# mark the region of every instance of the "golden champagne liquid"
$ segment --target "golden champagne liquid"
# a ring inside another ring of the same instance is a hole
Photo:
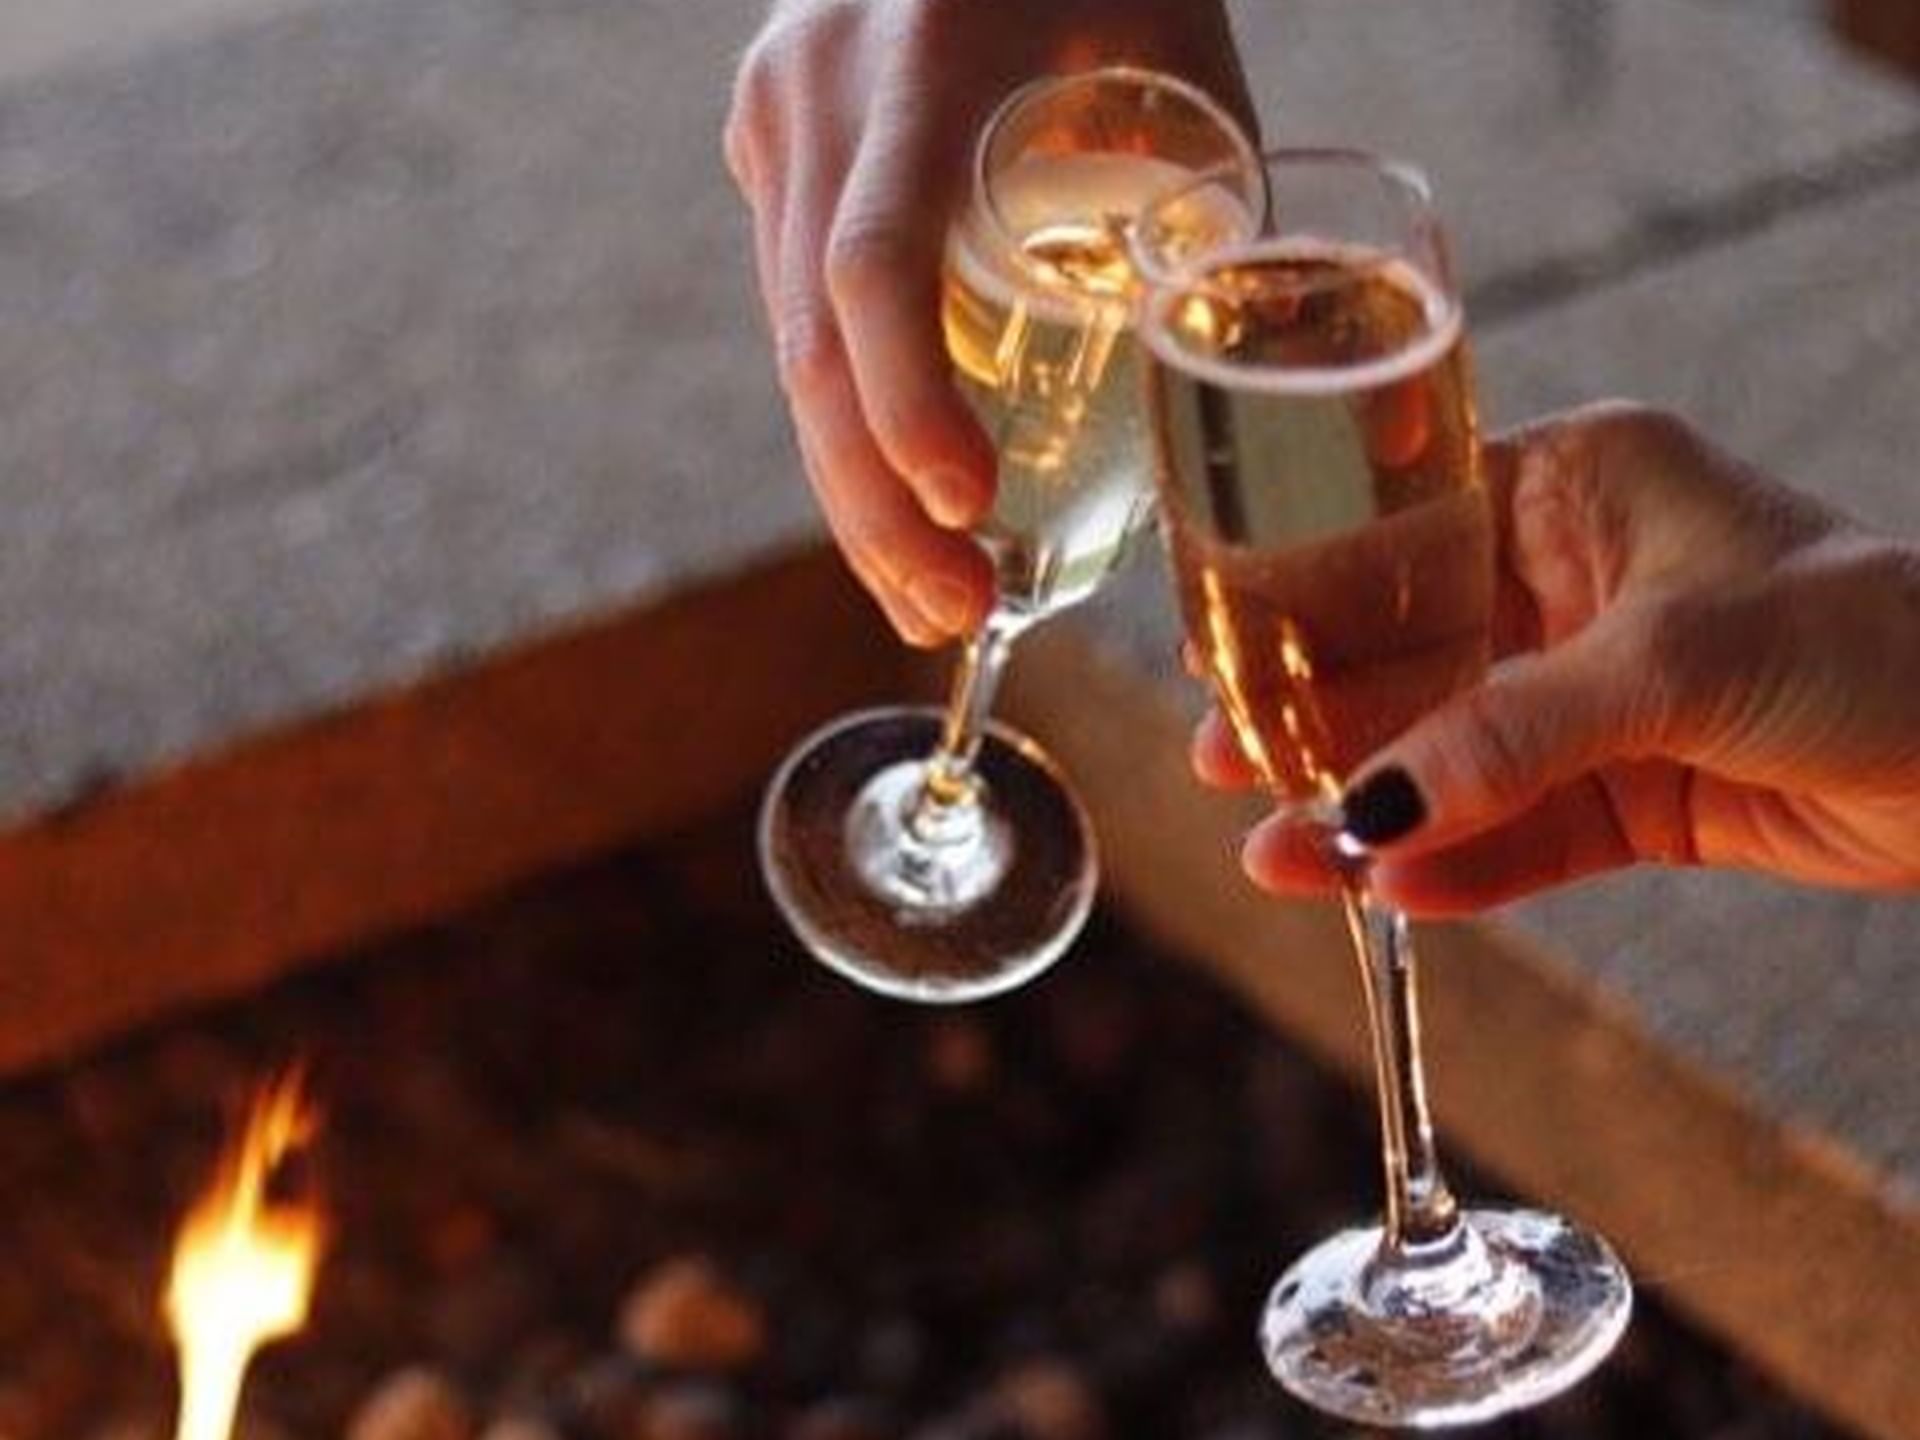
[[[1154,341],[1161,362],[1150,367],[1148,394],[1168,536],[1187,633],[1201,648],[1240,743],[1275,793],[1294,800],[1334,799],[1351,769],[1415,719],[1482,675],[1488,660],[1494,589],[1494,528],[1481,486],[1476,416],[1458,309],[1406,265],[1369,251],[1303,247],[1249,251],[1206,269],[1185,293],[1156,301]]]
[[[1135,285],[1124,228],[1153,196],[1188,173],[1167,161],[1133,155],[1065,154],[1026,157],[995,178],[996,201],[1008,235],[995,233],[976,216],[956,227],[945,266],[942,309],[945,335],[960,389],[996,446],[999,461],[996,505],[976,534],[996,564],[1001,604],[1015,613],[1037,618],[1086,598],[1121,561],[1153,513],[1147,434],[1139,408],[1140,360],[1130,318]],[[1010,238],[1020,254],[1000,253]]]

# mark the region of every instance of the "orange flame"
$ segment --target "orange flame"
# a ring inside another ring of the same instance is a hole
[[[210,1186],[181,1222],[163,1307],[180,1356],[180,1406],[176,1440],[229,1440],[247,1365],[260,1345],[293,1333],[304,1323],[325,1234],[324,1219],[316,1205],[270,1201],[265,1190],[275,1168],[293,1151],[309,1142],[317,1127],[317,1112],[302,1094],[300,1073],[293,1071],[264,1086],[253,1100],[244,1134],[222,1162]]]

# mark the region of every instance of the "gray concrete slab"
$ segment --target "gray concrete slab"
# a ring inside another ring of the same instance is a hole
[[[0,594],[0,813],[20,815],[264,725],[329,708],[484,650],[639,598],[811,530],[749,293],[740,219],[714,151],[733,53],[758,18],[758,0],[693,7],[601,0],[333,0],[293,10],[236,2],[174,13],[240,17],[211,36],[197,22],[111,66],[92,62],[11,79],[0,95]],[[1277,13],[1245,7],[1250,56],[1279,133],[1344,133],[1425,153],[1457,192],[1500,197],[1460,215],[1468,274],[1485,282],[1547,258],[1617,246],[1678,205],[1704,206],[1772,172],[1830,166],[1901,133],[1913,107],[1829,54],[1780,44],[1770,29],[1651,0],[1610,7],[1601,88],[1569,79],[1566,43],[1525,0],[1427,0],[1355,9],[1321,1]]]
[[[19,816],[108,774],[135,772],[262,725],[312,713],[719,569],[813,529],[749,300],[742,224],[716,161],[725,76],[748,8],[514,4],[339,4],[151,53],[134,69],[45,78],[0,94],[0,571],[0,810]]]
[[[187,41],[226,26],[331,0],[145,0],[130,6],[119,0],[63,0],[57,5],[12,5],[0,9],[0,82],[53,70],[123,63],[150,47]]]
[[[1506,420],[1605,394],[1628,394],[1673,406],[1778,475],[1899,534],[1920,535],[1920,488],[1914,484],[1914,456],[1920,453],[1920,293],[1911,268],[1920,247],[1920,179],[1784,224],[1738,247],[1649,272],[1486,335],[1480,351],[1491,411]],[[1837,1137],[1878,1164],[1920,1205],[1920,1067],[1913,1062],[1912,1036],[1920,1033],[1920,902],[1823,893],[1722,874],[1645,873],[1597,884],[1517,908],[1515,921],[1573,955],[1624,995],[1670,1044],[1737,1082],[1770,1110]]]
[[[1435,180],[1469,289],[1500,293],[1526,276],[1573,286],[1589,271],[1629,263],[1686,229],[1688,217],[1724,209],[1732,200],[1868,159],[1920,131],[1920,100],[1911,88],[1863,68],[1802,28],[1769,23],[1748,6],[1668,0],[1598,0],[1548,5],[1535,0],[1444,0],[1356,5],[1340,0],[1285,0],[1236,7],[1271,140],[1361,143],[1419,160]]]

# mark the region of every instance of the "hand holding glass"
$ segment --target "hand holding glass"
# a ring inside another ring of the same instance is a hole
[[[1139,331],[1151,355],[1146,384],[1168,542],[1186,628],[1241,745],[1281,810],[1319,833],[1342,882],[1346,919],[1362,968],[1380,1105],[1387,1202],[1382,1223],[1333,1236],[1296,1263],[1272,1290],[1261,1327],[1267,1360],[1280,1382],[1310,1404],[1364,1424],[1426,1426],[1481,1420],[1546,1399],[1584,1376],[1611,1350],[1629,1317],[1631,1284],[1605,1242],[1555,1216],[1529,1210],[1460,1209],[1438,1169],[1422,1073],[1412,950],[1404,918],[1369,895],[1365,854],[1339,836],[1341,793],[1355,766],[1427,710],[1479,679],[1489,660],[1496,536],[1484,492],[1461,309],[1425,181],[1412,170],[1349,151],[1278,151],[1264,157],[1269,212],[1260,233],[1197,251],[1179,238],[1185,190],[1156,201],[1136,230],[1139,265],[1147,290]]]
[[[762,811],[759,848],[770,889],[795,931],[819,959],[862,986],[908,1000],[951,1003],[979,999],[1024,983],[1062,955],[1085,921],[1096,886],[1096,862],[1089,823],[1058,768],[1033,741],[987,719],[1012,643],[1027,626],[1090,595],[1116,567],[1153,513],[1132,317],[1136,295],[1126,232],[1144,203],[1174,180],[1218,168],[1210,195],[1239,192],[1255,178],[1252,150],[1228,116],[1193,86],[1146,71],[1112,68],[1038,81],[1013,94],[990,119],[977,146],[971,195],[950,234],[942,285],[943,324],[957,383],[996,445],[999,463],[995,507],[976,535],[996,565],[997,605],[967,646],[944,715],[920,708],[884,708],[842,718],[802,742],[774,778]]]

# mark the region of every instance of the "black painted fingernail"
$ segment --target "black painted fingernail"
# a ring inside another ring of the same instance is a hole
[[[1411,776],[1399,766],[1391,766],[1375,773],[1345,795],[1342,802],[1342,834],[1366,846],[1383,845],[1402,838],[1420,825],[1426,818],[1426,805]]]

